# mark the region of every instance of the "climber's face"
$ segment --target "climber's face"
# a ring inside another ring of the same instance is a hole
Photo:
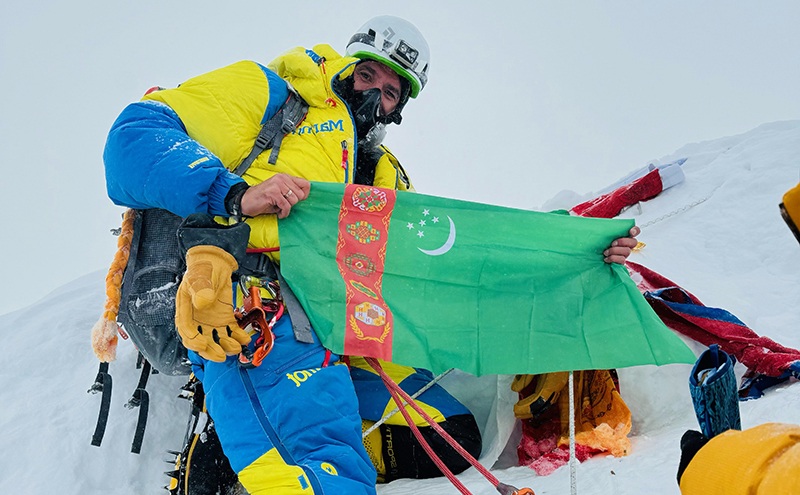
[[[357,64],[354,73],[353,89],[357,91],[365,91],[371,89],[379,89],[381,92],[381,111],[382,115],[388,115],[393,111],[399,102],[401,97],[401,88],[399,76],[394,70],[379,62],[371,60],[366,60]]]

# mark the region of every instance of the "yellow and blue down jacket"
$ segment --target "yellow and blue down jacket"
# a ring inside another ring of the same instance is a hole
[[[151,93],[125,110],[113,125],[104,153],[108,194],[115,204],[136,208],[160,207],[184,217],[195,212],[227,216],[223,200],[231,186],[242,180],[253,186],[279,172],[315,181],[353,183],[357,152],[354,125],[350,110],[330,86],[335,77],[344,78],[351,74],[358,59],[339,56],[329,45],[318,45],[312,50],[297,48],[287,51],[266,67],[254,62],[244,61],[190,79],[177,88]],[[231,173],[250,152],[260,129],[282,106],[288,98],[288,81],[309,105],[308,115],[294,132],[284,138],[276,164],[268,164],[269,153],[262,153],[241,178]],[[394,155],[385,150],[376,167],[374,186],[407,190],[413,188]],[[250,248],[278,247],[276,216],[263,215],[247,220],[252,226]],[[125,164],[137,162],[135,170]]]

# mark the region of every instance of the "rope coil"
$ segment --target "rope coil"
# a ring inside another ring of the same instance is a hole
[[[100,362],[110,362],[115,360],[119,329],[116,319],[119,309],[121,294],[121,287],[123,275],[128,262],[133,234],[133,228],[135,213],[133,209],[127,209],[124,215],[117,245],[117,250],[106,277],[106,298],[103,315],[95,324],[92,329],[92,347]]]

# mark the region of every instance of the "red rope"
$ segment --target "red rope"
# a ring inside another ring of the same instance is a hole
[[[378,362],[373,358],[366,357],[367,362],[379,373],[393,399],[399,408],[401,413],[412,430],[415,436],[428,455],[440,470],[461,493],[465,495],[473,495],[469,491],[455,476],[447,467],[436,454],[424,438],[409,413],[403,405],[401,398],[399,397],[396,389],[397,385],[384,371]],[[404,398],[419,413],[422,409],[417,409],[417,405],[406,395]],[[455,447],[461,447],[451,438],[444,438]],[[430,417],[423,416],[431,425],[435,424]]]
[[[387,386],[394,390],[421,416],[466,460],[480,472],[491,483],[496,487],[500,481],[493,475],[459,444],[432,418],[418,405],[413,400],[410,396],[397,385],[383,370],[375,358],[366,357],[367,362],[380,374]],[[398,403],[402,412],[405,409]]]
[[[280,250],[280,248],[278,247],[273,247],[269,248],[249,248],[245,251],[248,253],[259,253],[272,252],[276,252]]]

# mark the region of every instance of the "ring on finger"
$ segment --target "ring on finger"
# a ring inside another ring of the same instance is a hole
[[[289,190],[288,192],[284,194],[284,197],[288,198],[290,196],[293,194],[294,194],[292,190]]]

